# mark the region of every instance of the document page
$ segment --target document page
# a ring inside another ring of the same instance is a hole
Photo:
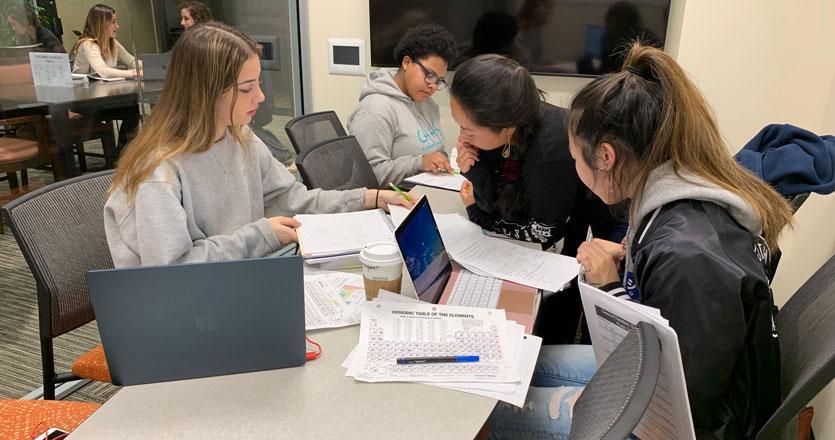
[[[509,354],[506,316],[503,310],[496,310],[446,306],[424,303],[401,303],[376,301],[364,303],[362,311],[359,346],[347,374],[361,381],[373,382],[388,381],[437,382],[515,382],[520,380],[520,375]],[[427,363],[402,365],[397,363],[398,358],[434,357],[479,356],[478,362]]]
[[[357,274],[338,272],[322,272],[312,275],[306,274],[304,278],[305,302],[305,329],[309,330],[349,326],[359,324],[361,307],[365,300],[365,294],[362,276]]]
[[[484,236],[478,226],[456,214],[436,215],[441,234],[450,256],[457,262],[469,270],[479,274],[490,276],[549,291],[560,291],[566,283],[578,275],[579,265],[574,258],[519,246],[506,240],[493,237]]]
[[[438,173],[424,172],[417,175],[406,178],[406,182],[418,184],[425,186],[455,191],[459,191],[466,180],[461,174]]]
[[[637,307],[634,303],[610,295],[584,283],[580,283],[579,287],[596,358],[598,365],[602,364],[608,356],[637,322],[644,321],[650,323],[656,328],[661,344],[660,372],[654,395],[641,421],[633,432],[643,440],[660,439],[695,439],[695,434],[689,404],[678,340],[676,333],[659,314],[649,312],[646,306]]]
[[[304,258],[312,258],[357,253],[364,248],[366,244],[377,241],[394,241],[393,228],[385,213],[379,209],[345,213],[327,214],[299,214],[294,217],[302,224],[298,231],[300,247]]]

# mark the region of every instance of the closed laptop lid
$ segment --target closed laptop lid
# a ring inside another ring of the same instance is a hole
[[[170,53],[166,53],[162,54],[142,54],[142,60],[143,80],[163,80],[165,77],[165,73],[170,62],[171,58]]]
[[[418,298],[424,302],[438,303],[452,273],[452,266],[433,215],[427,197],[422,197],[395,231],[395,236],[406,266],[414,285]]]
[[[87,280],[111,376],[115,385],[130,385],[274,369],[301,365],[305,362],[304,301],[302,259],[298,256],[248,260],[88,271]]]

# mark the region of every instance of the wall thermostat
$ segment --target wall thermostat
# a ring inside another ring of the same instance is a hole
[[[359,39],[352,39],[330,38],[328,41],[328,60],[329,72],[333,74],[358,75],[363,76],[366,74],[365,51],[365,40]]]

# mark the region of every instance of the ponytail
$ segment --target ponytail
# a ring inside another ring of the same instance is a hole
[[[736,163],[729,153],[708,103],[677,62],[661,50],[635,43],[628,53],[621,71],[600,77],[580,91],[572,103],[569,115],[569,131],[582,149],[583,159],[590,164],[594,163],[595,151],[604,142],[612,145],[616,153],[616,163],[613,177],[617,188],[625,188],[627,179],[636,189],[634,197],[639,200],[652,170],[670,161],[675,171],[685,170],[741,197],[757,212],[762,222],[764,236],[770,246],[775,247],[780,231],[791,222],[792,212],[785,200],[768,185]]]

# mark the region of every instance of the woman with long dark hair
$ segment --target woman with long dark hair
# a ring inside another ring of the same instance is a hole
[[[519,240],[540,243],[546,249],[565,236],[563,253],[573,256],[579,243],[585,238],[588,226],[594,218],[595,235],[608,236],[610,224],[608,208],[579,181],[569,150],[564,109],[546,103],[529,72],[515,61],[500,55],[488,54],[475,57],[463,63],[457,68],[450,93],[450,104],[453,117],[460,127],[457,162],[467,181],[460,192],[471,220],[485,229]]]

